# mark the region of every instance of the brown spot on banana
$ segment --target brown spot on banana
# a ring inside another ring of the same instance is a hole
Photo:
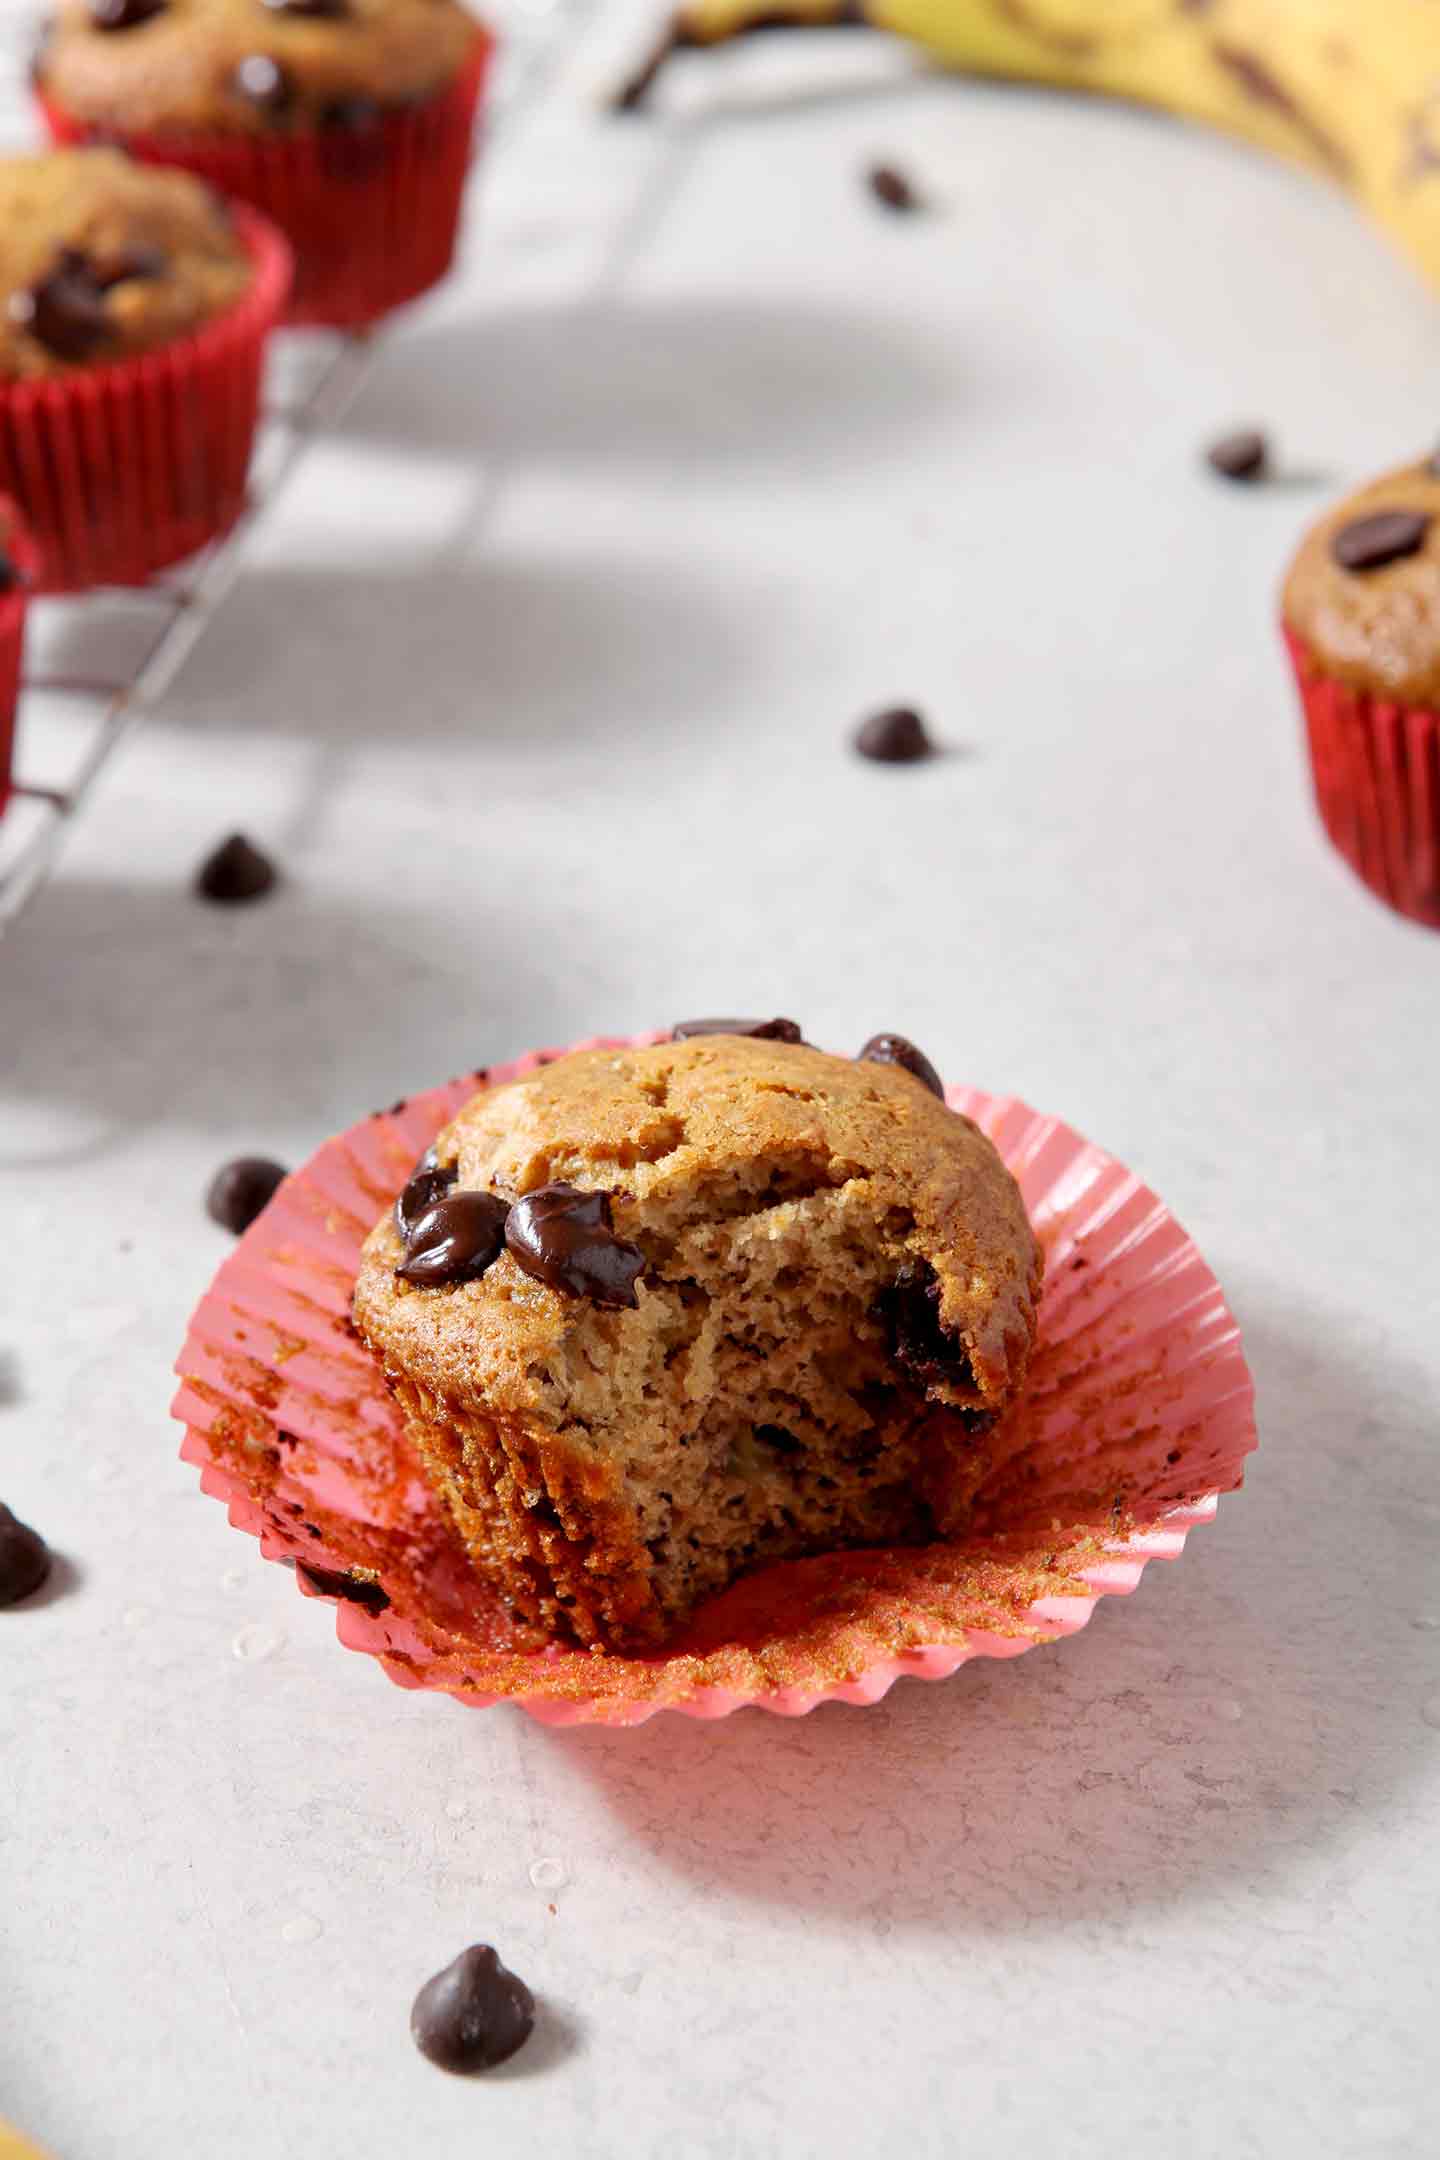
[[[1298,101],[1266,62],[1249,49],[1215,40],[1210,47],[1214,58],[1248,96],[1287,120],[1315,157],[1343,182],[1351,179],[1351,162],[1346,152]]]

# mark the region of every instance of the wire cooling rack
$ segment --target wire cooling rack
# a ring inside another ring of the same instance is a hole
[[[116,609],[138,616],[137,635],[125,640],[130,663],[122,670],[93,676],[26,666],[17,719],[17,756],[12,798],[0,822],[0,937],[18,917],[54,868],[66,835],[112,754],[136,722],[164,696],[241,571],[250,530],[291,478],[311,443],[337,420],[368,372],[384,339],[384,329],[366,335],[283,333],[278,342],[282,387],[266,394],[245,514],[223,539],[179,568],[139,587],[101,589],[78,598],[41,602],[37,608],[64,610],[69,619]],[[486,157],[517,115],[540,96],[597,0],[503,0],[484,9],[502,39],[493,92],[486,97]],[[9,52],[0,67],[0,149],[21,149],[34,140],[25,91],[25,41],[12,8],[2,6]],[[63,712],[64,724],[44,732],[60,740],[59,770],[36,776],[33,764],[41,717]]]

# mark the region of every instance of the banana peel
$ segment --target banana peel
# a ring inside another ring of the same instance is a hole
[[[712,46],[761,29],[862,25],[906,38],[948,69],[1118,96],[1198,120],[1319,171],[1349,192],[1434,283],[1440,286],[1440,4],[1435,0],[777,0],[684,0],[662,40],[614,102],[625,110],[640,106],[673,51]]]

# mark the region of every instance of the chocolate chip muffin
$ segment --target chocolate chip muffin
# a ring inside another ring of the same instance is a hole
[[[790,1022],[692,1024],[653,1049],[579,1052],[474,1099],[444,1132],[367,1242],[353,1305],[358,1330],[380,1358],[425,1468],[477,1566],[535,1630],[629,1652],[659,1645],[703,1597],[767,1561],[844,1547],[926,1542],[962,1527],[989,1430],[1021,1386],[1032,1344],[1042,1262],[1015,1184],[979,1128],[945,1107],[933,1067],[901,1037],[876,1037],[855,1062],[809,1048]]]
[[[252,264],[223,205],[202,185],[186,176],[139,167],[114,150],[91,148],[0,161],[0,375],[9,381],[49,376],[165,346],[232,306],[252,280]]]
[[[1329,838],[1374,893],[1414,919],[1440,928],[1440,460],[1440,454],[1394,470],[1348,497],[1324,515],[1306,535],[1285,577],[1282,620],[1304,708],[1317,802]]]
[[[458,76],[473,46],[477,25],[455,0],[59,0],[34,64],[37,86],[81,123],[122,134],[257,134],[325,125],[352,126],[369,112],[424,101]]]
[[[286,320],[335,327],[364,327],[427,290],[448,273],[456,243],[491,40],[455,0],[62,0],[33,69],[36,95],[53,138],[61,143],[113,140],[144,161],[181,167],[259,211],[286,236],[296,263]]]

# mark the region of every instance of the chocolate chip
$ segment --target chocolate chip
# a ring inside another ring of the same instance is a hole
[[[433,2064],[458,2075],[469,2075],[492,2068],[513,2056],[533,2032],[536,2002],[526,1984],[506,1968],[490,1945],[474,1945],[421,1987],[411,2010],[411,2033],[417,2047]]]
[[[1356,572],[1375,570],[1417,553],[1424,545],[1432,520],[1428,513],[1398,509],[1370,514],[1351,521],[1335,532],[1331,542],[1332,556],[1341,567]]]
[[[1246,482],[1263,477],[1268,461],[1268,444],[1266,436],[1257,429],[1237,431],[1213,441],[1205,452],[1207,462],[1216,473],[1231,481]]]
[[[235,833],[230,836],[205,859],[196,875],[195,889],[201,897],[218,904],[242,904],[264,896],[275,886],[278,875],[274,863],[243,834]]]
[[[920,761],[934,754],[934,746],[921,715],[912,708],[896,707],[874,714],[861,725],[854,738],[854,746],[861,756],[877,762],[902,763]]]
[[[0,1609],[15,1604],[28,1597],[43,1584],[50,1572],[52,1555],[39,1534],[16,1518],[8,1507],[0,1502]]]
[[[95,264],[92,269],[97,283],[105,293],[121,283],[158,278],[164,274],[168,268],[168,256],[158,247],[142,246],[127,251],[110,261]]]
[[[881,204],[892,212],[905,213],[914,212],[922,207],[922,201],[907,176],[897,168],[888,164],[877,164],[867,170],[866,184],[872,196]]]
[[[89,9],[91,20],[96,28],[109,32],[125,30],[139,26],[165,10],[168,0],[90,0]]]
[[[219,1226],[237,1235],[243,1233],[265,1208],[288,1173],[282,1165],[266,1158],[242,1157],[225,1164],[213,1177],[206,1195],[206,1211]]]
[[[395,1202],[394,1215],[396,1226],[402,1238],[408,1241],[420,1217],[454,1185],[458,1174],[456,1168],[437,1164],[433,1149],[426,1152]]]
[[[870,1311],[884,1329],[891,1357],[925,1385],[943,1384],[966,1389],[975,1387],[973,1371],[963,1346],[944,1330],[939,1317],[940,1286],[928,1262],[906,1262],[893,1285],[878,1294]]]
[[[944,1084],[935,1067],[918,1047],[901,1035],[894,1033],[880,1033],[870,1038],[860,1052],[858,1061],[898,1065],[911,1074],[939,1098],[944,1099]]]
[[[640,1248],[618,1238],[612,1229],[610,1196],[602,1192],[588,1192],[557,1182],[528,1193],[511,1208],[505,1230],[506,1247],[525,1272],[554,1290],[586,1298],[603,1307],[634,1308],[638,1303],[634,1286],[646,1263]]]
[[[791,1431],[773,1424],[762,1424],[754,1428],[755,1439],[776,1453],[783,1456],[793,1456],[803,1451],[803,1444]]]
[[[291,101],[291,86],[284,70],[273,58],[263,53],[244,57],[235,67],[232,77],[233,88],[257,109],[276,117],[287,109]]]
[[[264,4],[274,12],[308,18],[332,20],[344,17],[349,13],[348,0],[264,0]]]
[[[717,1035],[729,1035],[794,1044],[803,1044],[803,1038],[800,1026],[792,1020],[778,1017],[767,1020],[732,1018],[688,1020],[677,1024],[671,1029],[671,1040],[678,1042],[698,1037]]]
[[[376,100],[362,95],[353,95],[332,101],[323,108],[320,117],[322,126],[354,132],[374,127],[382,119],[382,107]]]
[[[395,1273],[417,1287],[448,1287],[479,1279],[498,1258],[505,1242],[507,1203],[486,1191],[464,1190],[436,1199],[413,1220],[406,1241],[404,1256]]]
[[[87,360],[111,337],[113,326],[105,308],[105,288],[88,258],[76,248],[63,249],[55,268],[34,286],[11,293],[8,310],[11,322],[60,360],[77,363]]]
[[[297,1563],[296,1571],[319,1595],[333,1597],[355,1604],[375,1614],[390,1606],[389,1596],[378,1583],[346,1572],[321,1569],[305,1563]]]

